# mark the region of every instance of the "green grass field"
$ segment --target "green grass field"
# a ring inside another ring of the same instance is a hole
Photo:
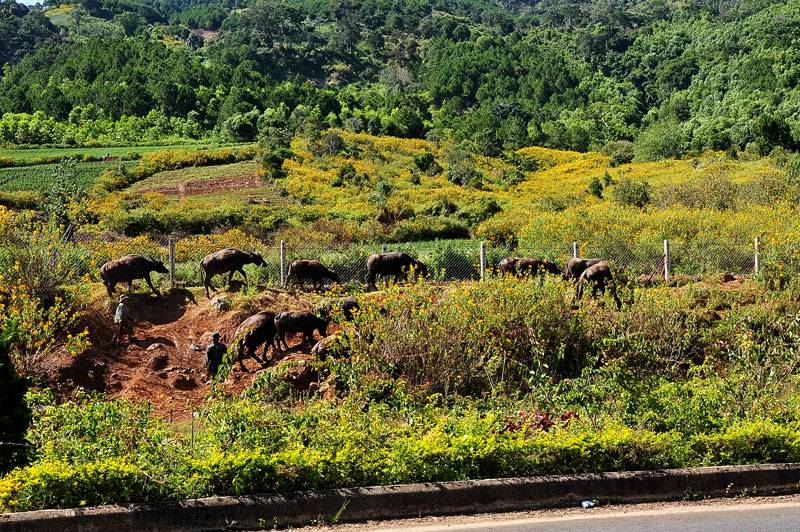
[[[34,166],[11,168],[0,168],[0,191],[18,191],[22,190],[43,191],[50,185],[52,176],[58,164],[46,164]],[[98,162],[82,163],[75,166],[76,180],[79,187],[84,188],[90,187],[105,169],[119,165],[131,166],[135,165],[136,161],[127,161],[125,162]]]
[[[105,147],[92,148],[82,147],[60,148],[12,149],[0,149],[0,157],[7,157],[16,160],[29,160],[38,158],[58,156],[80,158],[84,156],[102,157],[108,155],[114,157],[123,157],[129,154],[137,154],[134,158],[138,158],[145,153],[164,150],[174,150],[185,149],[189,150],[202,149],[212,149],[227,146],[241,146],[241,143],[230,143],[205,142],[201,143],[193,143],[157,146],[153,145],[139,146]]]

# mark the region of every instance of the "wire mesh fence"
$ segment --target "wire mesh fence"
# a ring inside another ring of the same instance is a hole
[[[482,272],[489,276],[496,275],[499,261],[506,256],[530,256],[553,261],[563,269],[569,259],[575,256],[603,258],[609,262],[613,270],[630,278],[646,276],[653,280],[673,276],[702,276],[717,273],[746,275],[773,268],[800,273],[800,254],[797,249],[773,245],[761,251],[758,244],[724,245],[708,241],[633,243],[605,242],[585,242],[565,243],[557,248],[539,249],[534,246],[512,249],[508,246],[484,244],[476,240],[449,240],[385,244],[329,243],[281,242],[276,235],[259,238],[237,230],[221,234],[178,237],[106,237],[98,235],[78,235],[53,248],[52,253],[60,253],[59,264],[63,264],[76,279],[87,276],[99,281],[99,267],[107,261],[133,253],[161,261],[171,270],[169,278],[174,285],[202,286],[200,260],[206,255],[230,247],[260,253],[266,266],[244,266],[248,275],[269,286],[282,286],[289,264],[296,259],[316,259],[337,273],[342,284],[364,283],[367,271],[366,262],[371,253],[403,251],[426,264],[431,278],[442,281],[476,281],[483,277]]]

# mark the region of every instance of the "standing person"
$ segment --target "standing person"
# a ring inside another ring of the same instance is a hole
[[[114,322],[117,327],[117,331],[112,339],[112,343],[115,348],[118,347],[123,331],[128,335],[128,344],[135,339],[133,335],[134,331],[130,309],[127,303],[129,296],[125,294],[121,294],[119,299],[119,303],[114,314]]]
[[[220,342],[220,335],[217,331],[212,334],[212,343],[207,346],[205,361],[205,367],[212,380],[216,375],[221,364],[222,364],[223,358],[228,349],[226,345]]]

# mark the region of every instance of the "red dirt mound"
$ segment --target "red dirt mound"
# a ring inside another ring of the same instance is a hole
[[[185,420],[191,417],[192,405],[202,405],[211,386],[203,370],[205,351],[213,331],[219,331],[225,344],[232,345],[234,332],[242,320],[260,310],[280,311],[311,307],[312,299],[308,294],[297,294],[299,298],[287,292],[268,290],[255,300],[245,302],[233,310],[222,312],[210,309],[208,299],[187,289],[174,288],[161,297],[133,292],[129,301],[135,321],[134,340],[128,344],[127,339],[117,348],[112,346],[114,302],[103,296],[90,315],[89,328],[92,348],[75,358],[62,354],[54,358],[48,371],[50,379],[56,389],[66,393],[78,386],[104,392],[113,398],[148,399],[153,405],[155,415],[167,418],[172,411],[174,420]],[[244,359],[245,373],[236,362],[225,383],[225,390],[232,394],[240,394],[264,367],[253,358]],[[306,361],[310,358],[308,346],[301,346],[301,337],[297,335],[288,340],[291,349],[283,354],[269,350],[269,368],[284,360]],[[294,369],[288,379],[297,387],[306,390],[316,378],[309,372]],[[328,333],[332,333],[339,328],[332,323]],[[228,294],[235,301],[235,294]]]

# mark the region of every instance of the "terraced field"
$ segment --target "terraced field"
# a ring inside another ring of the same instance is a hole
[[[50,186],[57,164],[44,164],[40,165],[23,167],[0,168],[0,191],[18,191],[22,190],[39,191],[45,190]],[[123,162],[115,161],[113,162],[96,162],[82,163],[75,166],[76,182],[80,188],[89,188],[105,169],[120,165],[127,166],[134,166],[136,161],[127,161]]]

